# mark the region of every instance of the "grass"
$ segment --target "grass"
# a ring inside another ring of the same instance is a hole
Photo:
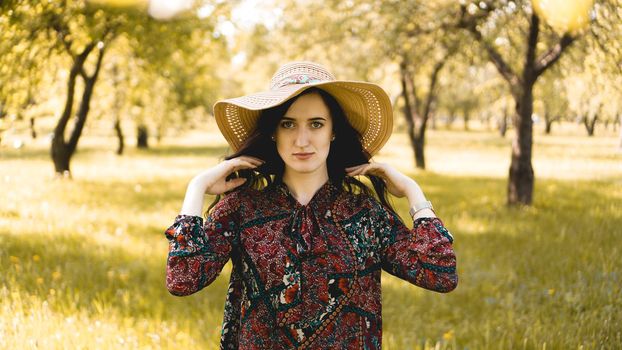
[[[535,137],[534,164],[537,179],[533,207],[506,208],[505,197],[510,141],[484,131],[429,131],[426,151],[429,171],[412,171],[411,154],[404,135],[395,135],[377,159],[390,162],[417,180],[454,236],[460,282],[456,290],[448,294],[431,293],[383,272],[383,349],[612,349],[622,347],[622,261],[618,242],[622,224],[622,154],[616,151],[617,139],[612,135],[594,138],[571,134]],[[164,285],[167,244],[163,233],[180,209],[187,181],[199,171],[216,163],[225,150],[222,138],[210,132],[189,134],[182,138],[168,139],[148,152],[130,148],[122,158],[113,154],[114,139],[86,137],[72,163],[74,181],[53,180],[46,142],[40,140],[21,150],[0,149],[0,189],[3,194],[0,213],[0,349],[130,348],[152,349],[185,348],[217,348],[230,263],[212,285],[194,295],[182,298],[171,296]],[[395,201],[401,215],[407,217],[407,203],[401,199]]]

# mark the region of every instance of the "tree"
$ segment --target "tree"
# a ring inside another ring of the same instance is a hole
[[[515,103],[516,118],[514,119],[516,132],[512,145],[512,153],[507,193],[507,205],[528,204],[532,203],[535,178],[531,160],[533,140],[533,89],[539,77],[559,60],[562,55],[578,36],[566,30],[560,35],[554,30],[541,24],[540,15],[532,8],[531,4],[524,1],[483,1],[469,3],[465,1],[461,5],[460,27],[465,29],[481,46],[502,77],[506,80]],[[518,64],[503,56],[504,52],[522,52],[523,62]],[[504,49],[499,47],[504,40],[510,46]],[[538,54],[541,46],[549,48]],[[521,38],[521,33],[526,33]]]
[[[76,150],[90,107],[90,102],[107,47],[117,35],[121,22],[117,16],[111,15],[100,9],[95,9],[79,4],[75,8],[65,7],[48,8],[44,15],[47,20],[47,27],[55,32],[58,42],[72,61],[67,84],[67,95],[64,109],[54,130],[51,148],[51,155],[57,175],[71,177],[70,166],[70,160]],[[82,78],[83,87],[81,98],[69,139],[65,141],[65,132],[68,123],[73,113],[77,79]],[[87,60],[95,54],[91,67],[87,67]],[[77,39],[81,34],[85,34],[83,38]]]
[[[204,71],[216,65],[212,60],[216,57],[224,57],[218,50],[212,54],[202,54],[213,48],[209,44],[213,42],[225,42],[221,39],[210,39],[216,20],[230,5],[214,5],[212,13],[215,17],[197,18],[195,7],[167,22],[158,21],[148,16],[144,8],[128,6],[116,7],[94,2],[76,1],[48,2],[20,1],[0,8],[2,16],[12,19],[9,23],[18,35],[11,37],[11,49],[1,44],[0,49],[13,53],[12,58],[20,55],[30,57],[36,52],[44,51],[70,67],[67,77],[65,105],[54,130],[50,153],[58,176],[71,177],[70,162],[82,133],[91,107],[96,83],[104,70],[104,56],[111,53],[116,57],[145,62],[136,71],[151,71],[146,76],[159,81],[161,76],[166,76],[166,89],[151,93],[153,100],[169,100],[161,96],[176,96],[171,105],[181,104],[190,108],[211,103],[215,95],[213,87],[218,85],[217,73]],[[121,144],[120,114],[128,99],[121,101],[122,96],[117,90],[135,79],[113,82],[111,87],[118,99],[103,107],[108,115],[112,109],[115,115],[115,128]],[[7,88],[2,88],[0,96],[12,96],[9,92],[26,90],[21,86],[9,84]],[[23,72],[16,68],[10,68],[11,78],[23,83]],[[52,69],[40,63],[35,71],[45,72]],[[120,70],[110,69],[111,81],[115,80]],[[122,37],[124,45],[111,45]],[[69,119],[73,119],[73,128],[68,130]],[[146,81],[144,91],[153,87]],[[81,96],[76,110],[76,95]],[[65,131],[69,131],[69,139],[65,138]],[[160,45],[163,41],[172,45]],[[12,63],[9,67],[18,66]],[[40,59],[36,63],[45,61]]]
[[[425,158],[424,154],[425,136],[428,122],[436,107],[436,102],[438,94],[438,79],[442,69],[457,50],[456,42],[447,42],[437,45],[432,42],[428,42],[434,48],[426,47],[412,56],[402,51],[397,54],[401,56],[400,67],[400,74],[402,97],[404,101],[404,110],[403,115],[408,126],[407,131],[411,145],[414,151],[416,167],[425,169]],[[427,75],[428,86],[420,90],[421,81],[426,81],[422,78],[417,79],[414,77]],[[432,58],[428,57],[430,51],[438,50]],[[424,62],[432,66],[427,68]],[[463,112],[470,108],[463,108]],[[416,45],[420,48],[424,45]]]

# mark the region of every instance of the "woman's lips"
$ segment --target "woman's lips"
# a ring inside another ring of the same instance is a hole
[[[295,153],[293,154],[297,159],[304,160],[309,158],[315,153]]]

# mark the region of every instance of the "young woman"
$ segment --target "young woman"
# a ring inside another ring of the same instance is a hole
[[[381,349],[381,270],[429,290],[445,293],[455,289],[458,281],[452,236],[435,213],[418,184],[388,164],[370,162],[370,157],[383,146],[392,131],[392,113],[389,98],[379,86],[367,82],[338,81],[322,66],[305,61],[286,64],[279,69],[272,79],[270,91],[218,102],[214,108],[219,128],[235,153],[216,166],[196,175],[189,183],[181,211],[165,234],[170,243],[167,265],[167,287],[172,295],[182,296],[194,293],[212,283],[230,258],[233,266],[223,320],[221,349]],[[397,197],[408,197],[414,229],[408,229],[387,201],[387,191]],[[201,215],[205,193],[218,196],[204,219]],[[362,175],[370,185],[358,180]]]

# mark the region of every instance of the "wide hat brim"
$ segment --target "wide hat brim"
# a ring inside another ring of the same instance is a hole
[[[291,84],[273,90],[260,92],[240,97],[222,100],[215,103],[213,110],[218,127],[233,151],[237,152],[255,128],[262,110],[277,106],[294,97],[311,87],[317,87],[331,94],[339,103],[352,127],[358,131],[362,137],[362,145],[370,156],[376,154],[384,145],[391,135],[393,124],[392,106],[388,95],[381,87],[373,83],[356,81],[331,80],[301,84]]]

